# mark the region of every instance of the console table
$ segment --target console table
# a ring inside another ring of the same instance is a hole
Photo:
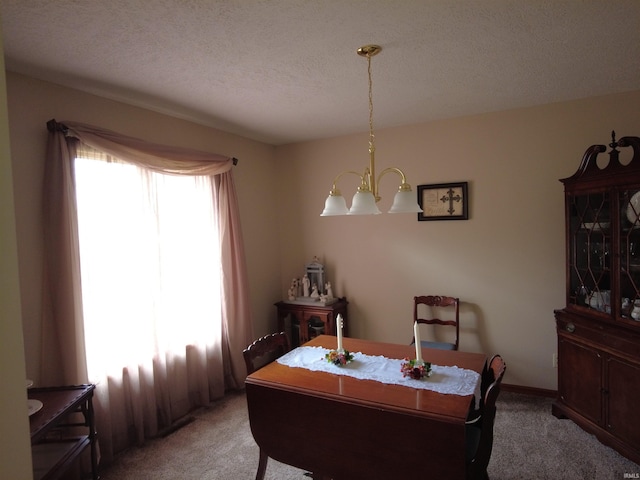
[[[42,401],[42,408],[30,416],[30,428],[33,463],[34,480],[51,480],[59,478],[70,467],[86,448],[90,447],[91,465],[91,479],[98,480],[96,434],[92,399],[95,386],[91,384],[59,387],[33,388],[28,390],[28,399]]]
[[[348,323],[347,308],[348,302],[345,297],[337,299],[338,301],[329,305],[315,305],[312,303],[293,303],[282,301],[275,303],[277,309],[278,331],[287,331],[285,320],[291,316],[290,333],[291,342],[294,347],[305,343],[319,334],[336,335],[336,319],[338,314],[341,314],[343,321],[343,335],[348,337]]]

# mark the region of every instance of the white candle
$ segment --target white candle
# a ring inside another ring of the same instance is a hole
[[[421,346],[419,332],[419,324],[416,322],[414,322],[414,336],[416,355],[416,359],[419,363],[420,362],[422,361],[421,352]]]
[[[338,351],[339,351],[343,349],[342,344],[342,338],[343,320],[341,314],[338,314],[336,322],[337,338],[337,347]]]

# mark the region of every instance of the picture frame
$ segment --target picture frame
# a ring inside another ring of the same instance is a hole
[[[458,182],[456,183],[447,183],[420,185],[417,186],[418,203],[423,211],[417,214],[418,221],[449,220],[468,220],[468,182]]]

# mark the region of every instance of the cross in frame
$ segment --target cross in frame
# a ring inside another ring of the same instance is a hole
[[[448,214],[453,215],[455,211],[453,206],[454,202],[459,202],[462,200],[462,196],[459,194],[454,195],[454,191],[451,187],[447,192],[447,194],[442,196],[439,200],[444,203],[448,201],[449,203]]]

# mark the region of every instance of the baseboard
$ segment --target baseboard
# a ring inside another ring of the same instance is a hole
[[[509,392],[529,395],[556,398],[558,392],[555,390],[544,389],[533,387],[514,385],[501,383],[501,388],[504,392]]]

